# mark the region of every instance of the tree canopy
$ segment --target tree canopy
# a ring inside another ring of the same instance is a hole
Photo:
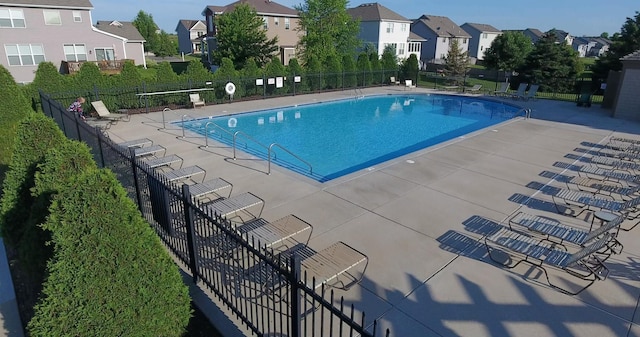
[[[530,39],[520,32],[506,32],[495,38],[490,47],[485,51],[484,62],[488,68],[509,72],[519,68],[523,65],[526,57],[533,48],[532,44]]]
[[[304,4],[294,6],[300,12],[300,25],[298,29],[305,34],[300,38],[299,47],[299,54],[305,65],[308,63],[311,56],[316,57],[321,60],[325,60],[330,55],[335,55],[340,58],[346,54],[353,55],[361,43],[357,36],[359,32],[359,22],[351,17],[347,12],[348,0],[305,0]]]
[[[132,23],[137,29],[147,42],[144,45],[145,51],[154,51],[156,48],[158,39],[157,34],[158,27],[155,23],[151,14],[145,12],[140,10]]]
[[[596,61],[596,63],[592,66],[593,76],[595,80],[604,80],[607,78],[609,70],[618,71],[622,69],[622,63],[619,59],[640,49],[640,12],[636,12],[635,18],[627,18],[619,33],[615,33],[611,38],[612,42],[608,52]]]
[[[522,75],[526,77],[530,83],[539,83],[542,90],[550,90],[556,92],[562,92],[571,88],[573,81],[578,74],[582,72],[582,62],[579,60],[578,55],[570,46],[564,43],[557,43],[556,33],[552,30],[546,34],[536,42],[533,49],[526,58],[524,64],[518,70]]]
[[[229,58],[233,63],[236,69],[242,69],[249,59],[253,58],[259,67],[262,67],[270,62],[278,48],[277,43],[277,38],[268,39],[263,28],[263,19],[257,15],[256,11],[247,4],[239,4],[233,11],[225,13],[217,17],[217,31],[216,38],[218,43],[217,48],[212,54],[212,58],[215,64],[220,65],[223,58]]]
[[[461,77],[465,76],[469,68],[469,60],[467,52],[463,52],[460,48],[460,44],[458,39],[452,39],[449,48],[448,54],[445,59],[445,75],[451,76],[455,78],[454,82],[459,82]]]

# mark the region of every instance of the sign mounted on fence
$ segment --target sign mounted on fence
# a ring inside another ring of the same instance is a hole
[[[263,84],[263,79],[260,78],[255,80],[255,85],[260,86],[264,85]]]
[[[294,82],[298,83],[301,82],[301,77],[299,76],[295,76],[294,78]]]
[[[283,86],[283,77],[277,77],[276,80],[276,88],[282,88]]]
[[[267,81],[268,84],[271,85],[275,84],[275,78],[268,78]]]

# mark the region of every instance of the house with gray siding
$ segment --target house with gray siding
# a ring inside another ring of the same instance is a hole
[[[353,8],[346,9],[352,18],[360,21],[360,29],[358,37],[366,44],[372,45],[377,51],[378,55],[381,56],[387,46],[393,47],[396,52],[397,60],[404,60],[414,53],[419,60],[422,39],[414,34],[413,36],[410,30],[411,20],[410,20],[383,6],[378,3],[365,3]]]
[[[621,59],[623,66],[618,86],[617,96],[616,96],[613,107],[613,116],[617,118],[640,121],[640,95],[637,94],[640,92],[640,50],[637,51],[622,58]]]
[[[207,32],[205,22],[201,20],[180,20],[175,30],[177,34],[179,51],[186,54],[199,54],[202,52],[201,47]]]
[[[422,44],[420,60],[422,64],[431,63],[444,63],[445,58],[448,56],[451,44],[454,40],[458,40],[459,46],[461,52],[467,52],[469,48],[469,41],[472,37],[469,34],[447,17],[430,15],[423,15],[418,19],[414,20],[411,26],[411,31],[425,40]]]
[[[132,60],[138,65],[146,66],[143,48],[144,40],[137,36],[132,40],[127,36],[128,28],[104,27],[100,29],[92,25],[91,11],[94,7],[89,0],[10,0],[0,2],[0,64],[7,68],[18,84],[32,82],[39,63],[45,61],[51,62],[63,72],[67,71],[66,62],[80,63],[88,61],[113,62],[112,60]]]
[[[474,58],[477,60],[483,60],[484,58],[485,52],[491,45],[495,38],[502,34],[502,32],[491,25],[475,23],[466,23],[460,26],[465,31],[471,36],[469,47],[469,56]]]

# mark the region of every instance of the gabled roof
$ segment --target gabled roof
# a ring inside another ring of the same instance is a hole
[[[85,9],[93,9],[93,6],[89,0],[0,0],[0,5],[14,6],[23,7],[32,7],[55,8]]]
[[[183,20],[179,20],[178,26],[176,28],[176,32],[179,26],[182,26],[188,30],[189,30],[193,29],[196,24],[200,23],[205,24],[203,20],[195,20],[181,19]]]
[[[410,20],[383,6],[378,3],[366,3],[360,5],[356,7],[347,9],[348,14],[350,14],[354,19],[358,19],[363,22],[372,21],[402,21],[411,22]]]
[[[203,12],[203,16],[208,9],[215,14],[221,14],[225,12],[233,11],[235,7],[241,4],[246,4],[255,9],[258,15],[269,15],[291,17],[298,17],[299,13],[294,9],[285,6],[270,0],[240,0],[225,6],[207,6]]]
[[[461,27],[468,26],[473,28],[478,31],[482,33],[499,33],[502,32],[498,29],[492,26],[487,24],[473,23],[466,23],[461,26]]]
[[[640,61],[640,50],[639,50],[632,53],[621,58],[621,60],[626,61]]]
[[[136,27],[130,22],[118,21],[97,21],[96,28],[102,31],[118,36],[125,38],[132,42],[145,41],[144,37],[140,34]]]
[[[408,39],[410,41],[427,41],[427,39],[422,37],[415,33],[410,31]]]
[[[534,28],[528,28],[523,31],[523,32],[527,32],[527,31],[539,38],[542,38],[544,34],[543,32],[538,29]]]
[[[427,15],[423,15],[415,22],[421,22],[425,25],[439,37],[461,37],[470,38],[472,37],[459,26],[452,21],[448,17],[440,16]]]

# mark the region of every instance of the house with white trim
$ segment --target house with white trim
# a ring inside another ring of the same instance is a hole
[[[454,40],[458,40],[459,46],[461,52],[467,52],[469,47],[469,41],[472,37],[469,34],[447,17],[430,15],[423,15],[419,19],[415,19],[411,25],[411,31],[425,40],[422,44],[420,60],[422,64],[431,63],[442,64],[449,53],[451,44]]]
[[[360,21],[360,31],[358,37],[366,44],[372,45],[381,57],[386,46],[391,46],[395,49],[398,60],[402,60],[407,58],[414,53],[419,60],[420,56],[422,38],[410,32],[411,20],[408,19],[377,3],[365,3],[353,8],[346,9],[352,18]]]
[[[492,44],[496,37],[500,36],[503,33],[498,29],[488,24],[470,23],[464,23],[460,27],[468,33],[471,37],[468,50],[469,56],[474,58],[477,60],[483,60],[486,51]]]
[[[187,54],[200,54],[202,51],[203,40],[206,36],[207,31],[205,22],[201,20],[186,20],[180,20],[175,30],[177,34],[179,52]]]
[[[45,61],[53,62],[63,73],[68,71],[68,64],[75,68],[81,63],[91,61],[110,66],[123,60],[132,60],[138,65],[146,66],[143,47],[144,40],[139,33],[134,37],[128,35],[129,31],[128,26],[124,28],[116,28],[117,24],[104,26],[100,29],[92,25],[91,11],[94,7],[89,0],[8,0],[0,3],[0,64],[7,68],[18,83],[27,83],[33,81],[39,63]]]

